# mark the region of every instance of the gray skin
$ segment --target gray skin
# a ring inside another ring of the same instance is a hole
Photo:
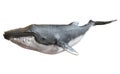
[[[47,45],[45,46],[54,45],[60,47],[69,52],[76,55],[78,54],[69,44],[69,42],[79,37],[84,35],[89,29],[92,26],[98,25],[102,25],[110,23],[116,20],[108,21],[94,21],[90,20],[88,23],[82,26],[78,26],[78,22],[73,22],[69,24],[63,24],[59,25],[55,24],[56,25],[52,24],[33,24],[24,28],[21,28],[8,31],[4,33],[4,38],[8,40],[12,39],[10,38],[15,38],[26,37],[33,36],[35,40],[38,44]],[[58,51],[54,52],[53,50],[54,53],[53,53],[50,51],[48,52],[44,52],[43,53],[54,54],[59,53]],[[43,51],[37,50],[40,52],[41,52]],[[30,47],[29,49],[31,49]]]

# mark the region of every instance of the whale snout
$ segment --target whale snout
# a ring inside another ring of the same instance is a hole
[[[27,32],[24,28],[17,28],[19,29],[15,29],[4,32],[3,36],[4,36],[5,39],[9,40],[11,38],[17,38],[27,36],[31,36],[32,35],[31,32]]]
[[[9,40],[10,36],[10,33],[9,35],[6,31],[3,35],[5,39]]]
[[[17,29],[13,30],[11,30],[4,32],[4,34],[3,35],[5,39],[9,40],[10,38],[17,37],[18,34],[19,36]]]

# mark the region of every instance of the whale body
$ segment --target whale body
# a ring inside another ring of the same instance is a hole
[[[78,26],[79,23],[77,22],[73,22],[69,24],[58,24],[60,25],[56,24],[32,24],[24,28],[20,28],[7,31],[4,34],[4,38],[11,41],[16,44],[24,48],[33,50],[48,54],[55,54],[65,51],[69,51],[67,52],[71,53],[75,55],[78,55],[78,52],[73,49],[72,46],[78,43],[84,35],[90,28],[90,27],[98,25],[102,25],[110,23],[114,21],[115,21],[117,20],[107,21],[94,21],[90,20],[88,23],[82,26]]]

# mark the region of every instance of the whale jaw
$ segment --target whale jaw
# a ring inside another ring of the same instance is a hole
[[[11,41],[16,44],[24,48],[33,50],[44,53],[49,54],[56,54],[61,52],[65,50],[64,49],[56,45],[47,45],[41,44],[37,42],[36,41],[34,37],[32,36],[28,36],[26,37],[12,38],[10,38],[10,42]]]

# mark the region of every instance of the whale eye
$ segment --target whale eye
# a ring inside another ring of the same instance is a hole
[[[41,39],[42,41],[46,41],[47,39],[47,37],[46,36],[42,36]]]
[[[47,39],[43,37],[40,39],[45,40]]]

